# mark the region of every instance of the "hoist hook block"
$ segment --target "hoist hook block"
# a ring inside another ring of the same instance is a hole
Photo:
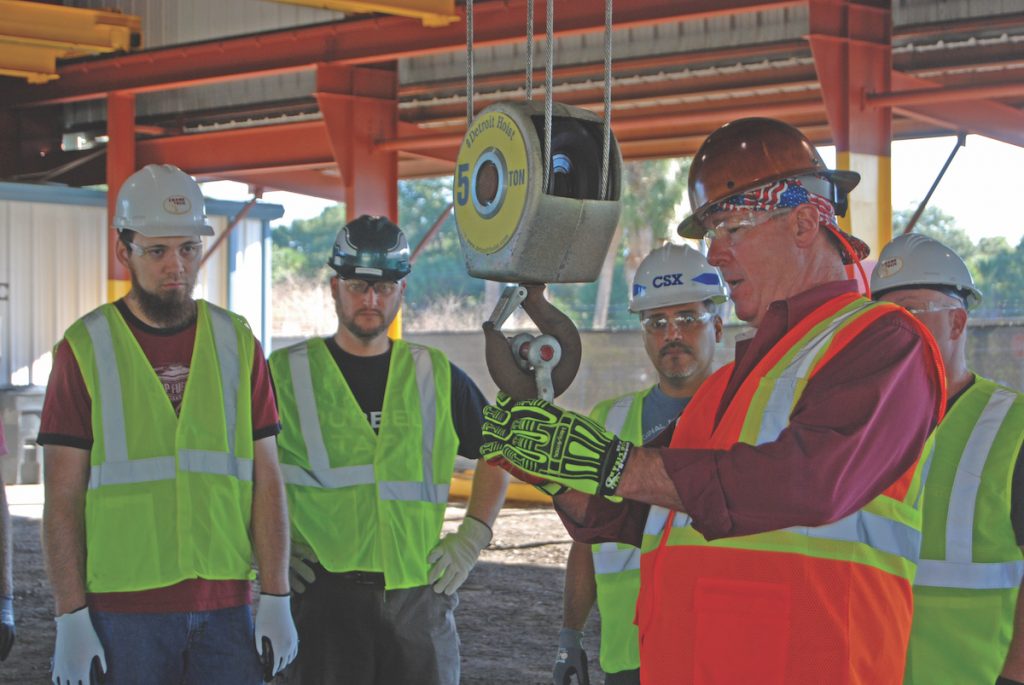
[[[538,283],[592,282],[598,277],[620,216],[621,156],[615,137],[610,136],[608,180],[602,196],[603,120],[591,111],[558,103],[552,106],[550,155],[544,156],[545,104],[538,102],[500,102],[483,109],[472,122],[458,153],[454,183],[455,217],[468,271],[472,276],[501,282]],[[545,185],[545,161],[548,165],[548,179]]]
[[[553,337],[561,349],[560,358],[551,370],[551,383],[554,398],[561,395],[571,384],[578,372],[582,356],[582,342],[578,330],[570,318],[547,301],[543,294],[545,286],[541,284],[525,284],[527,294],[521,305],[542,334]],[[500,326],[489,320],[483,324],[485,340],[485,358],[489,372],[497,387],[517,401],[536,398],[540,395],[535,375],[527,369],[522,368],[516,356],[522,342],[513,347],[512,342],[500,330]]]

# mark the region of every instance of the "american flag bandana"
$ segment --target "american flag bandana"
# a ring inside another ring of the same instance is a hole
[[[840,242],[847,241],[860,260],[866,259],[871,251],[868,245],[851,234],[841,231],[838,225],[833,205],[831,201],[806,189],[799,180],[790,178],[773,182],[727,198],[721,202],[710,205],[703,215],[709,215],[717,212],[745,210],[764,211],[793,208],[803,204],[810,204],[818,210],[821,226],[829,230],[840,238]],[[853,260],[847,253],[844,245],[843,263],[851,264]]]

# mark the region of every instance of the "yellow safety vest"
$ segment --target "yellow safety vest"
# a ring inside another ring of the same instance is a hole
[[[914,614],[904,683],[993,683],[1001,672],[1013,633],[1019,590],[1024,574],[1024,556],[1017,544],[1011,518],[1012,478],[1024,437],[1024,395],[980,377],[957,400],[935,432],[936,449],[924,487],[924,519],[921,559],[914,583]]]
[[[600,664],[604,673],[616,673],[640,668],[639,635],[634,621],[640,584],[640,549],[629,544],[609,542],[593,545],[593,550],[598,607],[601,617]],[[651,392],[652,387],[645,390],[604,401],[594,407],[590,416],[603,423],[606,429],[623,439],[638,444],[642,441],[642,411],[644,398]]]
[[[187,579],[236,580],[253,578],[249,531],[252,496],[253,439],[250,376],[254,358],[254,337],[243,318],[198,300],[195,344],[179,417],[174,410],[162,384],[117,307],[104,304],[72,325],[65,334],[91,397],[93,441],[90,457],[91,468],[86,496],[86,587],[89,592],[125,592],[168,586]]]
[[[418,587],[428,584],[428,553],[439,540],[458,443],[451,414],[451,369],[446,357],[438,350],[397,340],[393,341],[381,425],[375,434],[323,340],[318,337],[272,353],[270,360],[283,427],[278,437],[279,455],[288,497],[293,537],[311,547],[322,565],[331,572],[364,571],[384,573],[387,589]]]

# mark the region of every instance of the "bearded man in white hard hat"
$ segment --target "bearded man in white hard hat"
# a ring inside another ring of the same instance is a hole
[[[722,339],[723,325],[718,309],[729,295],[720,274],[695,248],[669,244],[652,251],[640,264],[634,277],[629,310],[639,315],[644,348],[658,376],[658,382],[648,388],[599,402],[589,414],[609,431],[637,444],[668,444],[669,430],[699,387],[711,373],[715,347]],[[601,618],[600,663],[607,685],[640,685],[639,637],[634,618],[640,585],[640,549],[629,544],[610,542],[592,545],[574,541],[569,553],[565,575],[563,623],[553,676],[555,685],[567,685],[574,674],[582,685],[589,683],[586,655],[582,646],[582,630],[596,599]]]
[[[259,343],[242,317],[192,297],[203,248],[202,237],[212,235],[199,186],[191,177],[171,165],[149,165],[128,178],[119,191],[113,225],[119,233],[115,256],[131,273],[131,290],[121,300],[100,306],[74,323],[58,344],[42,414],[39,442],[45,446],[44,552],[56,607],[56,639],[52,675],[54,683],[256,683],[269,678],[295,657],[298,643],[290,612],[287,573],[289,543],[287,513],[274,436],[280,430],[267,368]],[[254,623],[250,608],[253,555],[260,572],[261,595]]]
[[[921,558],[914,584],[914,615],[904,683],[916,685],[941,682],[1014,684],[1024,682],[1024,629],[1019,627],[1024,614],[1017,603],[1024,572],[1024,474],[1019,467],[1024,446],[1024,395],[969,370],[966,355],[969,312],[981,302],[981,295],[963,259],[943,243],[921,234],[904,234],[885,246],[870,279],[874,298],[903,306],[932,332],[944,360],[948,397],[946,414],[935,434],[935,448],[924,491],[924,518]]]

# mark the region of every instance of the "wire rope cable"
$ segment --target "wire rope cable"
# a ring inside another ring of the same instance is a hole
[[[526,71],[525,94],[525,101],[532,101],[533,72],[534,32],[534,0],[528,0],[527,5],[527,31],[526,38],[527,42],[526,47]]]
[[[473,47],[474,39],[473,12],[473,0],[466,0],[466,21],[467,43],[467,83],[466,87],[467,97],[467,131],[473,123],[474,113],[473,97],[474,93],[474,51]]]
[[[553,45],[554,0],[547,0],[546,33],[545,99],[544,140],[544,172],[543,181],[546,192],[551,192],[549,185],[551,173],[551,143],[552,109],[553,71],[553,58],[554,54]]]
[[[600,182],[599,200],[607,200],[609,172],[610,143],[611,131],[611,92],[612,74],[611,70],[612,54],[612,8],[613,0],[605,0],[604,54],[604,111],[602,161],[602,172]]]

